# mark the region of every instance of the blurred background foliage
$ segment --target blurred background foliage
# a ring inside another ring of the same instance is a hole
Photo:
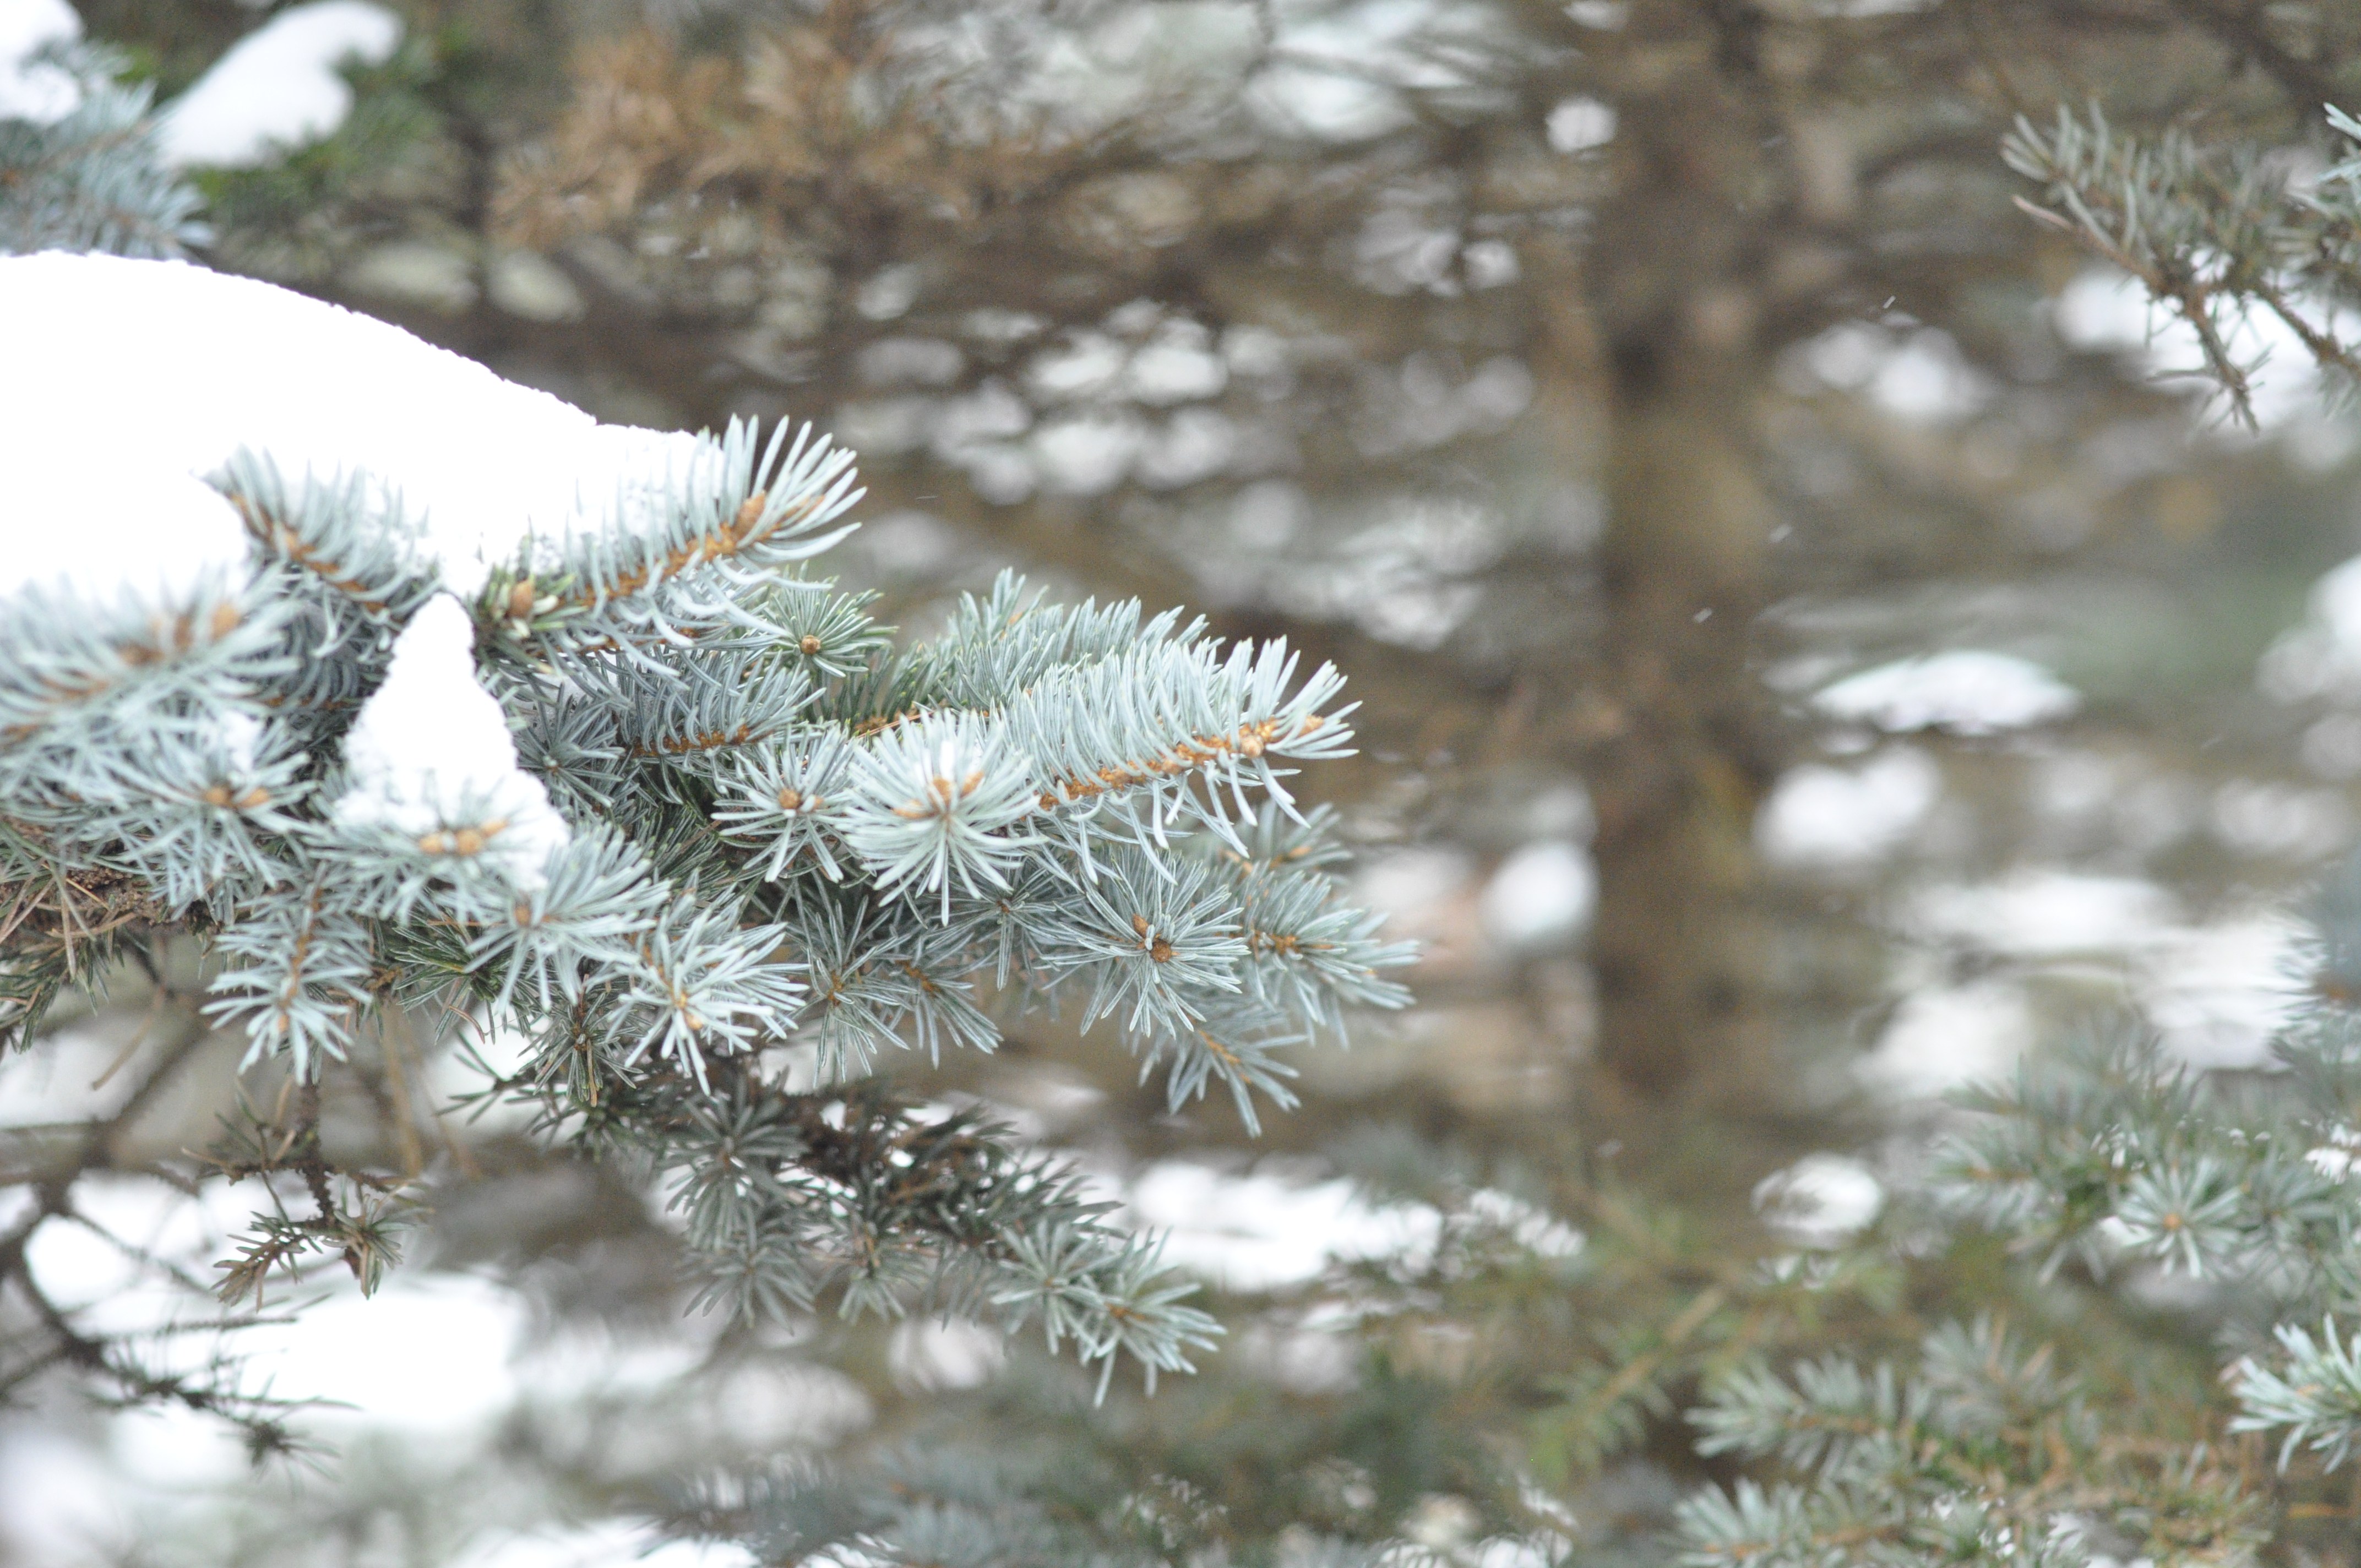
[[[1107,1041],[1028,1026],[994,1058],[894,1064],[917,1093],[983,1102],[1079,1156],[1202,1272],[1231,1340],[1195,1378],[1093,1405],[1077,1376],[954,1326],[816,1323],[785,1341],[684,1318],[671,1230],[647,1191],[434,1102],[467,1083],[445,1046],[330,1076],[324,1132],[434,1168],[434,1204],[386,1298],[316,1307],[336,1335],[263,1355],[256,1375],[353,1399],[314,1470],[250,1475],[191,1419],[88,1409],[65,1384],[27,1384],[0,1431],[0,1561],[406,1564],[626,1562],[796,1561],[891,1518],[914,1561],[961,1562],[962,1518],[1060,1562],[1074,1540],[1191,1563],[1666,1561],[1673,1506],[1697,1483],[1754,1474],[1737,1453],[1701,1459],[1686,1413],[1730,1375],[1828,1346],[1905,1356],[1943,1320],[2000,1317],[2063,1353],[2141,1435],[2220,1439],[2205,1300],[2026,1272],[1996,1241],[1933,1225],[1901,1198],[1955,1116],[1936,1097],[2100,1013],[2131,1012],[2192,1065],[2249,1073],[2299,972],[2291,900],[2351,839],[2361,760],[2361,617],[2354,435],[2289,349],[2264,368],[2253,433],[2230,427],[2131,287],[2012,203],[2036,192],[1998,154],[2014,118],[2097,104],[2116,126],[2257,142],[2298,171],[2331,156],[2319,105],[2361,102],[2361,11],[2332,0],[393,0],[404,41],[350,80],[341,128],[256,169],[200,170],[215,264],[363,309],[617,422],[695,428],[738,414],[812,419],[860,450],[870,499],[837,567],[914,630],[1010,565],[1068,590],[1200,609],[1224,635],[1286,638],[1351,674],[1367,749],[1307,782],[1342,811],[1366,896],[1429,945],[1405,1020],[1301,1066],[1303,1106],[1249,1137],[1225,1102],[1170,1113]],[[82,0],[83,23],[169,99],[271,14],[247,0]],[[112,1107],[142,998],[137,989],[0,1072],[0,1120],[26,1128]],[[184,1072],[111,1133],[119,1158],[201,1143],[229,1094]],[[2349,1496],[2298,1478],[2286,1551],[2354,1562]]]

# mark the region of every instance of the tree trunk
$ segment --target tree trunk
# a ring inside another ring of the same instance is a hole
[[[1606,708],[1588,762],[1599,825],[1596,848],[1600,895],[1591,943],[1599,1000],[1598,1058],[1621,1086],[1650,1102],[1759,1102],[1770,1090],[1762,944],[1755,929],[1753,817],[1764,783],[1765,697],[1748,661],[1751,627],[1764,606],[1772,509],[1760,480],[1753,417],[1765,365],[1756,343],[1760,258],[1756,230],[1766,209],[1768,117],[1751,6],[1717,0],[1639,0],[1631,17],[1629,90],[1619,95],[1613,195],[1602,204],[1583,265],[1597,384],[1608,406],[1605,462]]]
[[[1749,1094],[1761,1080],[1765,1053],[1761,944],[1754,930],[1752,821],[1763,786],[1757,754],[1762,695],[1747,659],[1751,623],[1763,607],[1769,512],[1743,444],[1747,388],[1719,367],[1675,362],[1615,377],[1607,491],[1609,521],[1603,563],[1608,610],[1605,669],[1613,712],[1592,762],[1600,895],[1591,943],[1599,1002],[1598,1058],[1624,1086],[1653,1101]]]

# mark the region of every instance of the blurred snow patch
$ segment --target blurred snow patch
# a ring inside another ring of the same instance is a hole
[[[522,1390],[511,1359],[526,1331],[527,1307],[517,1295],[488,1281],[459,1275],[397,1275],[371,1299],[347,1293],[304,1310],[295,1322],[247,1330],[237,1336],[238,1349],[252,1354],[255,1369],[269,1374],[272,1392],[279,1397],[338,1402],[350,1409],[324,1409],[310,1415],[314,1423],[333,1415],[374,1425],[451,1431],[480,1427],[513,1405]]]
[[[2126,999],[2138,1008],[2169,1051],[2198,1068],[2246,1068],[2268,1065],[2271,1036],[2286,1023],[2301,992],[2299,958],[2305,927],[2282,913],[2246,913],[2203,924],[2187,923],[2165,890],[2143,881],[2030,870],[1991,884],[1932,889],[1918,898],[1904,921],[1922,937],[1957,943],[1981,955],[2039,965],[2059,965],[2086,974],[2092,964],[2111,966],[2121,975]]]
[[[1177,320],[1163,323],[1152,339],[1132,354],[1126,374],[1126,389],[1139,401],[1160,405],[1213,397],[1225,389],[1229,373],[1225,361],[1211,348],[1211,333],[1196,322]]]
[[[434,1054],[426,1065],[427,1086],[433,1103],[449,1110],[459,1096],[480,1094],[495,1076],[511,1077],[526,1068],[533,1058],[533,1045],[530,1037],[508,1024],[495,1022],[480,1026],[462,1027],[456,1046]],[[535,1124],[540,1111],[527,1099],[502,1098],[487,1102],[479,1102],[461,1113],[482,1134],[522,1132]]]
[[[1524,845],[1505,859],[1488,882],[1478,905],[1486,930],[1507,948],[1530,948],[1563,942],[1576,934],[1589,919],[1597,899],[1597,877],[1589,857],[1576,843],[1562,839],[1543,839]]]
[[[2141,1008],[2174,1055],[2202,1069],[2248,1069],[2270,1064],[2269,1040],[2290,1019],[2304,990],[2297,978],[2298,957],[2306,927],[2284,915],[2260,915],[2172,932],[2160,940],[2139,966],[2135,990]]]
[[[99,1014],[56,1030],[0,1062],[0,1128],[34,1126],[106,1116],[118,1108],[137,1080],[138,1074],[119,1074],[106,1085],[96,1081],[131,1042],[139,1022],[121,1015]]]
[[[915,1319],[897,1325],[889,1343],[889,1362],[896,1379],[911,1387],[927,1391],[972,1387],[985,1382],[1006,1360],[1006,1343],[1003,1336],[975,1323],[953,1320]]]
[[[1793,389],[1808,392],[1816,386],[1858,393],[1895,417],[1915,424],[1956,423],[1982,409],[1993,394],[1991,379],[1969,363],[1951,335],[1934,327],[1902,330],[1865,322],[1842,323],[1792,350],[1783,368]]]
[[[1122,482],[1145,444],[1146,433],[1138,419],[1120,411],[1095,411],[1061,416],[1043,423],[1032,435],[1030,449],[1046,486],[1056,492],[1082,496],[1102,495]]]
[[[2083,350],[2127,354],[2154,377],[2188,378],[2205,363],[2197,334],[2177,312],[2152,304],[2143,284],[2121,269],[2097,266],[2081,273],[2059,293],[2052,304],[2052,317],[2061,338]],[[2324,405],[2319,371],[2294,331],[2267,311],[2219,323],[2229,353],[2247,371],[2251,406],[2257,424],[2267,434],[2314,422]],[[2191,384],[2211,387],[2211,380],[2196,379]]]
[[[1855,1158],[1827,1153],[1814,1153],[1758,1183],[1753,1192],[1754,1205],[1771,1225],[1806,1246],[1837,1246],[1871,1223],[1883,1207],[1883,1187],[1867,1167]]]
[[[1183,408],[1148,439],[1137,464],[1139,480],[1154,488],[1170,488],[1196,483],[1222,471],[1229,465],[1239,445],[1237,429],[1224,414],[1208,408]]]
[[[1569,1541],[1555,1532],[1545,1531],[1525,1536],[1500,1536],[1483,1541],[1470,1551],[1464,1548],[1458,1559],[1471,1564],[1473,1568],[1552,1568],[1569,1561]]]
[[[498,252],[487,268],[487,288],[493,303],[507,313],[538,322],[578,321],[588,311],[587,302],[570,276],[547,258],[531,250],[513,249]]]
[[[856,372],[865,383],[875,386],[918,385],[945,387],[956,379],[965,366],[964,356],[956,345],[938,338],[888,337],[871,344],[856,356]]]
[[[1784,774],[1762,806],[1755,824],[1758,845],[1774,863],[1798,867],[1850,868],[1868,864],[1893,851],[1926,818],[1942,794],[1940,768],[1923,752],[1905,746],[1883,750],[1858,770],[1807,763]]]
[[[1587,1244],[1583,1234],[1528,1201],[1493,1188],[1475,1191],[1466,1201],[1467,1216],[1543,1257],[1561,1259],[1576,1256]]]
[[[113,1456],[128,1476],[143,1486],[182,1491],[233,1486],[251,1471],[251,1461],[237,1435],[214,1416],[177,1407],[154,1406],[119,1410],[107,1424],[106,1433]]]
[[[1552,148],[1561,153],[1577,154],[1601,148],[1612,140],[1618,126],[1617,110],[1595,99],[1578,96],[1565,99],[1554,107],[1546,120],[1546,136]]]
[[[163,113],[159,128],[164,155],[173,164],[242,168],[258,166],[277,153],[326,137],[341,126],[353,107],[353,91],[337,69],[350,60],[374,66],[389,60],[402,38],[402,24],[392,12],[368,0],[315,0],[280,12],[231,48]]]
[[[1129,356],[1123,345],[1105,334],[1084,329],[1070,332],[1060,344],[1039,354],[1029,366],[1028,379],[1036,395],[1046,400],[1082,399],[1109,391],[1126,367]]]
[[[733,1543],[686,1541],[662,1541],[652,1526],[628,1521],[609,1520],[592,1525],[521,1532],[506,1531],[480,1538],[453,1562],[450,1568],[753,1568],[757,1561],[746,1548]]]
[[[2211,815],[2213,834],[2227,847],[2242,854],[2308,861],[2328,856],[2345,846],[2351,837],[2351,814],[2341,791],[2265,781],[2235,780],[2224,784],[2215,794]]]
[[[2313,587],[2311,598],[2312,612],[2320,619],[2341,650],[2361,655],[2361,557],[2356,557],[2329,571]]]
[[[1269,1167],[1242,1175],[1177,1158],[1156,1163],[1141,1173],[1125,1196],[1137,1223],[1166,1234],[1165,1259],[1236,1290],[1273,1289],[1312,1279],[1331,1261],[1400,1259],[1412,1270],[1431,1266],[1446,1231],[1444,1213],[1427,1203],[1372,1203],[1352,1181],[1340,1178],[1304,1182]],[[1584,1246],[1583,1234],[1522,1199],[1488,1188],[1469,1194],[1458,1222],[1547,1258],[1570,1257]]]
[[[1881,665],[1828,685],[1815,699],[1815,706],[1834,718],[1870,723],[1895,734],[1935,727],[1971,736],[2042,724],[2071,715],[2080,707],[2080,696],[2037,663],[2012,655],[1982,650],[1958,650]]]
[[[363,254],[346,269],[346,278],[357,290],[376,296],[423,305],[450,314],[470,308],[478,295],[471,257],[431,241],[403,240],[377,247]]]
[[[2307,1150],[2305,1157],[2307,1162],[2331,1179],[2342,1181],[2352,1179],[2357,1165],[2361,1165],[2361,1135],[2349,1125],[2338,1124],[2328,1130],[2328,1143]]]
[[[2257,683],[2264,694],[2286,704],[2319,698],[2351,700],[2361,696],[2361,557],[2356,557],[2329,571],[2312,587],[2305,620],[2279,637],[2258,663]]]
[[[1464,852],[1442,847],[1417,847],[1371,856],[1356,878],[1356,901],[1401,922],[1424,926],[1430,924],[1436,907],[1465,892],[1473,878],[1474,863]]]
[[[1372,1205],[1345,1179],[1301,1184],[1267,1171],[1235,1176],[1191,1161],[1167,1160],[1151,1166],[1140,1175],[1128,1194],[1130,1207],[1143,1227],[1166,1232],[1165,1258],[1234,1290],[1270,1289],[1308,1280],[1319,1274],[1330,1260],[1389,1256],[1433,1248],[1441,1223],[1435,1211],[1416,1205]]]
[[[1334,141],[1352,141],[1378,136],[1409,123],[1412,117],[1387,80],[1403,81],[1404,57],[1416,48],[1412,34],[1432,17],[1428,5],[1379,0],[1375,4],[1321,8],[1312,14],[1316,19],[1280,27],[1274,54],[1292,61],[1259,71],[1249,87],[1248,101],[1259,116],[1278,129]]]
[[[1481,969],[1493,963],[1496,954],[1479,908],[1484,885],[1472,858],[1461,851],[1437,846],[1417,846],[1371,853],[1354,875],[1354,904],[1387,916],[1389,934],[1423,943],[1418,972],[1429,978],[1473,965]]]
[[[2025,871],[1994,883],[1932,888],[1918,896],[1905,920],[1925,935],[1959,942],[1994,954],[2023,958],[2130,951],[2151,944],[2174,925],[2179,912],[2169,895],[2156,884],[2136,879],[2092,876],[2052,870]]]
[[[1916,991],[1902,1002],[1872,1053],[1861,1061],[1856,1071],[1866,1085],[1899,1098],[1932,1098],[1963,1084],[1995,1078],[2010,1069],[2032,1039],[2036,1024],[2026,995],[2021,985],[1988,979],[1955,988]]]
[[[5,1562],[46,1564],[87,1562],[99,1555],[93,1547],[115,1547],[127,1556],[135,1548],[116,1475],[93,1449],[34,1424],[25,1422],[0,1432],[0,1552]]]
[[[79,40],[82,33],[82,20],[67,0],[0,0],[0,118],[22,118],[39,124],[51,124],[71,113],[81,103],[80,86],[71,73],[52,64],[33,62],[30,57],[47,47],[70,45]]]
[[[1524,830],[1537,837],[1570,839],[1584,845],[1591,842],[1596,831],[1596,813],[1587,792],[1577,781],[1543,787],[1527,796],[1521,812]]]
[[[1439,1552],[1456,1553],[1471,1543],[1482,1523],[1482,1516],[1467,1498],[1447,1494],[1431,1494],[1422,1497],[1401,1521],[1402,1535],[1420,1545]]]
[[[1471,288],[1477,291],[1502,286],[1516,280],[1521,270],[1514,247],[1504,239],[1478,239],[1463,247],[1460,260]]]
[[[874,1420],[874,1406],[858,1383],[847,1375],[829,1366],[753,1361],[736,1366],[714,1387],[709,1427],[691,1417],[680,1429],[687,1444],[710,1445],[718,1436],[732,1445],[765,1452],[795,1443],[829,1444],[867,1426]],[[675,1419],[687,1413],[679,1400],[666,1402]]]
[[[2361,776],[2361,715],[2334,712],[2309,726],[2301,742],[2301,755],[2306,766],[2320,777],[2343,782]]]

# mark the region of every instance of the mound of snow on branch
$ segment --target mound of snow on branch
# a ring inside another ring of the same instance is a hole
[[[353,90],[336,68],[349,60],[377,66],[391,57],[402,37],[402,24],[393,13],[368,0],[317,0],[284,10],[235,45],[164,111],[159,128],[164,155],[173,164],[242,168],[258,166],[280,151],[324,138],[341,126],[353,107]]]
[[[288,477],[366,473],[399,495],[408,515],[421,520],[445,586],[464,596],[480,590],[494,563],[512,559],[528,534],[545,541],[626,522],[636,497],[664,493],[701,451],[696,436],[606,425],[554,396],[520,386],[389,324],[264,283],[178,263],[55,253],[0,259],[0,334],[11,372],[0,384],[0,419],[11,453],[0,597],[31,584],[59,582],[90,596],[119,589],[183,591],[206,570],[236,571],[246,560],[246,538],[228,505],[202,483],[242,446],[272,459]]]
[[[341,71],[348,64],[377,66],[390,59],[403,37],[403,24],[392,11],[369,0],[315,0],[280,12],[234,45],[159,115],[159,146],[172,165],[250,168],[335,133],[353,111],[354,91]],[[67,0],[0,0],[0,116],[52,125],[80,106],[82,90],[72,71],[35,56],[47,48],[75,45],[84,37],[81,18]]]
[[[568,831],[539,781],[518,768],[516,748],[500,707],[478,682],[473,658],[474,626],[466,610],[448,596],[437,596],[419,609],[395,641],[388,674],[361,708],[344,749],[349,786],[333,808],[335,820],[351,825],[391,828],[416,840],[464,823],[454,837],[481,832],[489,841],[478,851],[501,862],[518,886],[537,886],[549,856],[568,842]]]
[[[287,478],[366,475],[423,534],[422,547],[446,588],[465,597],[481,590],[492,565],[577,532],[624,530],[714,449],[697,436],[611,426],[385,323],[266,284],[177,263],[49,253],[0,259],[0,341],[12,374],[0,379],[0,431],[6,432],[5,504],[0,507],[0,605],[29,588],[60,589],[96,608],[126,595],[165,610],[208,579],[236,582],[250,569],[250,543],[239,516],[208,481],[241,446],[273,461]],[[397,637],[388,674],[361,708],[345,748],[348,789],[333,808],[339,823],[394,829],[424,846],[448,833],[458,851],[497,861],[517,886],[534,886],[568,832],[538,781],[522,772],[502,709],[476,675],[471,616],[456,598],[435,595]]]

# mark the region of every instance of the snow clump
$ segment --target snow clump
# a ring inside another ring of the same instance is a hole
[[[500,864],[517,887],[538,887],[548,858],[570,839],[541,782],[519,767],[514,741],[499,704],[478,681],[473,657],[474,626],[466,609],[448,595],[437,595],[421,608],[394,641],[390,664],[379,687],[365,701],[344,747],[348,786],[331,811],[335,821],[347,826],[392,828],[416,841],[448,835],[456,852],[467,853],[467,835],[481,836],[479,853]]]
[[[324,138],[340,128],[353,108],[353,90],[337,68],[349,60],[374,67],[391,58],[402,37],[402,24],[393,13],[368,0],[318,0],[284,10],[232,47],[164,112],[159,127],[165,159],[175,165],[257,168],[282,151]]]
[[[10,433],[12,502],[0,556],[0,596],[57,579],[89,596],[117,587],[189,589],[204,571],[241,569],[247,545],[230,507],[203,482],[242,447],[274,463],[289,479],[367,474],[421,524],[444,587],[470,597],[525,544],[631,526],[645,501],[666,493],[717,450],[695,435],[607,425],[550,394],[522,387],[391,325],[266,283],[181,263],[47,252],[0,259],[0,343],[6,343],[12,374],[0,384],[0,428]]]
[[[636,531],[684,481],[718,473],[719,444],[695,435],[603,425],[583,411],[379,322],[271,285],[182,263],[47,253],[0,259],[0,334],[13,374],[0,380],[0,429],[8,433],[9,506],[0,515],[0,610],[28,591],[97,609],[125,600],[163,610],[253,569],[246,527],[212,479],[241,448],[273,463],[289,481],[367,477],[386,510],[418,527],[417,552],[445,591],[428,599],[393,642],[388,674],[361,707],[343,750],[347,789],[331,809],[338,824],[393,828],[424,847],[447,835],[450,852],[486,857],[520,887],[534,887],[568,832],[540,783],[522,771],[501,707],[477,677],[467,598],[483,590],[493,564],[546,557],[568,535]],[[233,751],[252,751],[252,735],[224,735]]]

